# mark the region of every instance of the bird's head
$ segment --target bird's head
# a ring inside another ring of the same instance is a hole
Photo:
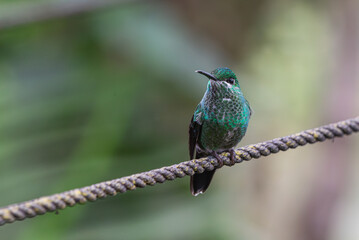
[[[214,70],[210,73],[200,70],[195,71],[207,77],[210,81],[210,85],[213,85],[213,87],[217,88],[221,86],[227,89],[234,89],[238,88],[238,90],[240,90],[240,86],[237,78],[233,71],[231,69],[224,67],[219,67]]]

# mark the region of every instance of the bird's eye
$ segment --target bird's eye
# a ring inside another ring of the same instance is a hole
[[[225,81],[230,84],[234,84],[234,79],[232,78],[230,78]]]

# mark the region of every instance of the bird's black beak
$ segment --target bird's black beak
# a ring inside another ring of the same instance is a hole
[[[215,80],[213,81],[218,81],[218,79],[211,74],[201,70],[196,70],[195,72],[203,75],[209,78],[210,79]]]

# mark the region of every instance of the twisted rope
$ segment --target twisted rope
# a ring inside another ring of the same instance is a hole
[[[184,162],[170,166],[157,169],[124,177],[61,193],[43,197],[17,204],[10,205],[0,209],[0,225],[37,216],[78,204],[83,204],[89,201],[95,201],[98,199],[116,195],[118,193],[123,193],[138,188],[142,188],[148,185],[152,186],[158,183],[162,183],[168,180],[172,180],[197,173],[201,173],[206,170],[212,170],[219,167],[216,159],[212,157],[208,157]],[[337,137],[342,137],[359,131],[359,117],[323,126],[284,137],[278,138],[268,141],[242,147],[236,150],[236,163],[249,160],[281,151],[284,151],[306,145],[308,143],[312,144],[318,142],[320,142]],[[226,152],[222,154],[224,165],[230,166],[229,153]]]

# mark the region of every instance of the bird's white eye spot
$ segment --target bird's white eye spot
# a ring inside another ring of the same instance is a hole
[[[226,80],[226,82],[232,85],[234,84],[234,79],[232,78],[230,78]]]

